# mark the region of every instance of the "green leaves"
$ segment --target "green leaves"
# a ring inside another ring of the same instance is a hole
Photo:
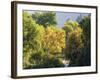
[[[66,47],[65,46],[65,31],[62,29],[57,29],[59,28],[52,26],[50,26],[46,28],[44,27],[47,26],[46,23],[49,22],[48,26],[49,25],[54,25],[55,23],[55,21],[51,22],[53,21],[49,19],[53,19],[55,15],[55,13],[37,13],[37,15],[33,16],[37,19],[38,19],[37,16],[38,18],[39,16],[39,20],[41,23],[40,18],[44,21],[45,18],[46,20],[47,21],[43,23],[43,24],[36,21],[38,20],[33,19],[32,19],[31,15],[30,15],[26,12],[24,12],[23,15],[23,42],[24,40],[23,45],[24,50],[23,48],[24,56],[23,54],[24,60],[23,67],[26,68],[33,67],[38,65],[38,67],[40,63],[41,64],[40,67],[42,64],[43,63],[45,64],[43,65],[48,64],[46,62],[44,63],[45,60],[44,59],[47,54],[56,53],[58,53],[62,51],[62,48]],[[50,57],[49,59],[50,55],[49,57],[47,55],[46,59],[47,58],[51,61],[52,61]],[[52,65],[55,66],[53,65],[57,65],[53,63]],[[58,63],[60,62],[57,59]],[[43,62],[41,62],[42,60]],[[43,55],[45,56],[42,56]]]
[[[54,27],[57,23],[56,22],[56,16],[55,18],[56,14],[53,12],[36,12],[32,14],[32,15],[33,20],[35,20],[37,24],[43,25],[45,27],[53,25]]]
[[[78,22],[73,21],[69,20],[66,22],[65,23],[63,28],[66,32],[66,33],[70,32],[74,30],[79,26]]]
[[[24,52],[23,50],[24,54],[24,63],[25,65],[23,66],[26,67],[28,66],[25,66],[26,64],[29,65],[30,64],[30,60],[29,62],[31,55],[32,57],[32,54],[39,52],[40,49],[41,51],[42,45],[41,44],[43,39],[44,33],[44,27],[38,24],[36,24],[36,23],[32,18],[27,12],[24,12],[23,15],[23,46],[24,50],[23,48]]]

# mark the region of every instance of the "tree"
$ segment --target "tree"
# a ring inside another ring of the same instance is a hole
[[[66,32],[67,38],[67,44],[66,42],[67,46],[67,47],[65,51],[66,55],[67,58],[70,59],[70,65],[68,66],[89,66],[91,63],[91,53],[90,46],[91,34],[90,36],[91,31],[90,26],[91,28],[90,21],[90,15],[88,16],[86,16],[81,19],[78,25],[77,24],[75,28],[75,24],[73,24],[75,22],[70,22],[73,23],[69,25],[69,22],[66,22],[66,24],[64,28]],[[74,27],[72,26],[74,25]]]
[[[83,56],[82,51],[84,45],[82,37],[83,37],[83,32],[81,28],[80,27],[76,27],[78,28],[69,33],[69,43],[68,48],[69,50],[67,51],[71,54],[69,54],[70,58],[70,66],[79,66],[80,65],[79,60],[80,58],[81,60],[81,56],[82,54]]]
[[[81,54],[81,50],[84,45],[83,42],[83,38],[82,40],[83,36],[83,31],[79,25],[79,23],[74,21],[68,20],[65,24],[63,28],[66,32],[66,46],[67,46],[64,51],[66,58],[67,59],[71,60],[70,61],[70,66],[75,66],[79,65],[77,61],[80,59]]]
[[[47,52],[48,53],[61,53],[63,48],[65,48],[65,31],[61,29],[55,27],[49,26],[51,27],[47,27],[46,30],[43,42],[43,47]]]
[[[66,34],[66,43],[67,49],[68,47],[70,43],[69,44],[69,39],[70,35],[68,35],[79,27],[79,24],[76,22],[71,20],[67,20],[69,21],[65,22],[63,29],[65,30]]]
[[[91,65],[91,16],[89,15],[84,17],[83,18],[80,22],[80,25],[83,30],[84,40],[83,38],[84,45],[83,52],[82,50],[83,54],[80,60],[80,64],[83,65],[87,65],[87,66]]]
[[[32,14],[33,21],[34,20],[35,20],[37,24],[43,25],[45,27],[53,25],[54,27],[57,23],[56,22],[56,13],[52,12],[36,12]]]
[[[24,47],[23,51],[24,55],[23,54],[24,61],[23,59],[24,63],[23,61],[23,67],[26,68],[31,64],[29,60],[30,60],[31,55],[40,51],[42,47],[42,45],[41,45],[44,34],[44,27],[40,25],[36,24],[36,23],[28,13],[29,12],[24,12],[23,15],[23,49]]]

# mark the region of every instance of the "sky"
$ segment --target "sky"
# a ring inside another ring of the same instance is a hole
[[[56,16],[57,24],[59,27],[63,27],[65,22],[70,19],[70,20],[75,21],[76,21],[79,16],[81,15],[82,17],[90,15],[87,13],[78,13],[66,12],[67,13],[61,12],[56,12]]]
[[[75,13],[75,12],[56,12],[56,20],[57,20],[57,26],[60,27],[60,28],[64,26],[64,24],[68,19],[73,20],[73,21],[76,21],[76,20],[81,15],[83,18],[84,16],[88,16],[89,15],[89,13]],[[28,11],[28,13],[32,14],[32,13],[34,13],[34,12],[38,12],[38,11]],[[40,11],[39,11],[40,12]],[[44,12],[44,11],[43,11]]]

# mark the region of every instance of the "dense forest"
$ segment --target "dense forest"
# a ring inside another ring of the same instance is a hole
[[[91,28],[90,21],[91,23],[90,15],[86,16],[83,17],[79,16],[76,21],[70,20],[72,19],[66,20],[66,21],[62,27],[63,28],[59,28],[57,25],[56,17],[56,13],[54,12],[36,12],[32,14],[29,14],[28,11],[24,11],[23,14],[23,68],[26,69],[43,68],[47,68],[62,67],[66,67],[67,64],[67,67],[84,66],[90,66],[91,64],[91,57],[90,51],[91,37],[90,32],[91,34]]]

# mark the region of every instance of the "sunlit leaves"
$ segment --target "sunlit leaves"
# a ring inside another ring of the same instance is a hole
[[[78,26],[79,26],[78,22],[73,21],[69,20],[66,22],[65,23],[63,28],[66,32],[66,33],[70,32],[76,29],[77,27]]]
[[[43,47],[49,51],[49,52],[54,53],[61,52],[64,47],[65,49],[65,31],[61,29],[55,27],[49,26],[51,27],[47,27],[45,31],[45,34],[43,43]]]
[[[31,63],[29,61],[32,54],[40,51],[38,50],[41,50],[42,46],[41,44],[43,40],[44,33],[45,31],[43,26],[36,24],[36,23],[32,18],[27,12],[24,12],[23,15],[23,44],[24,50],[23,48],[24,56],[23,54],[24,58],[24,67],[28,67],[25,65],[29,65]]]

